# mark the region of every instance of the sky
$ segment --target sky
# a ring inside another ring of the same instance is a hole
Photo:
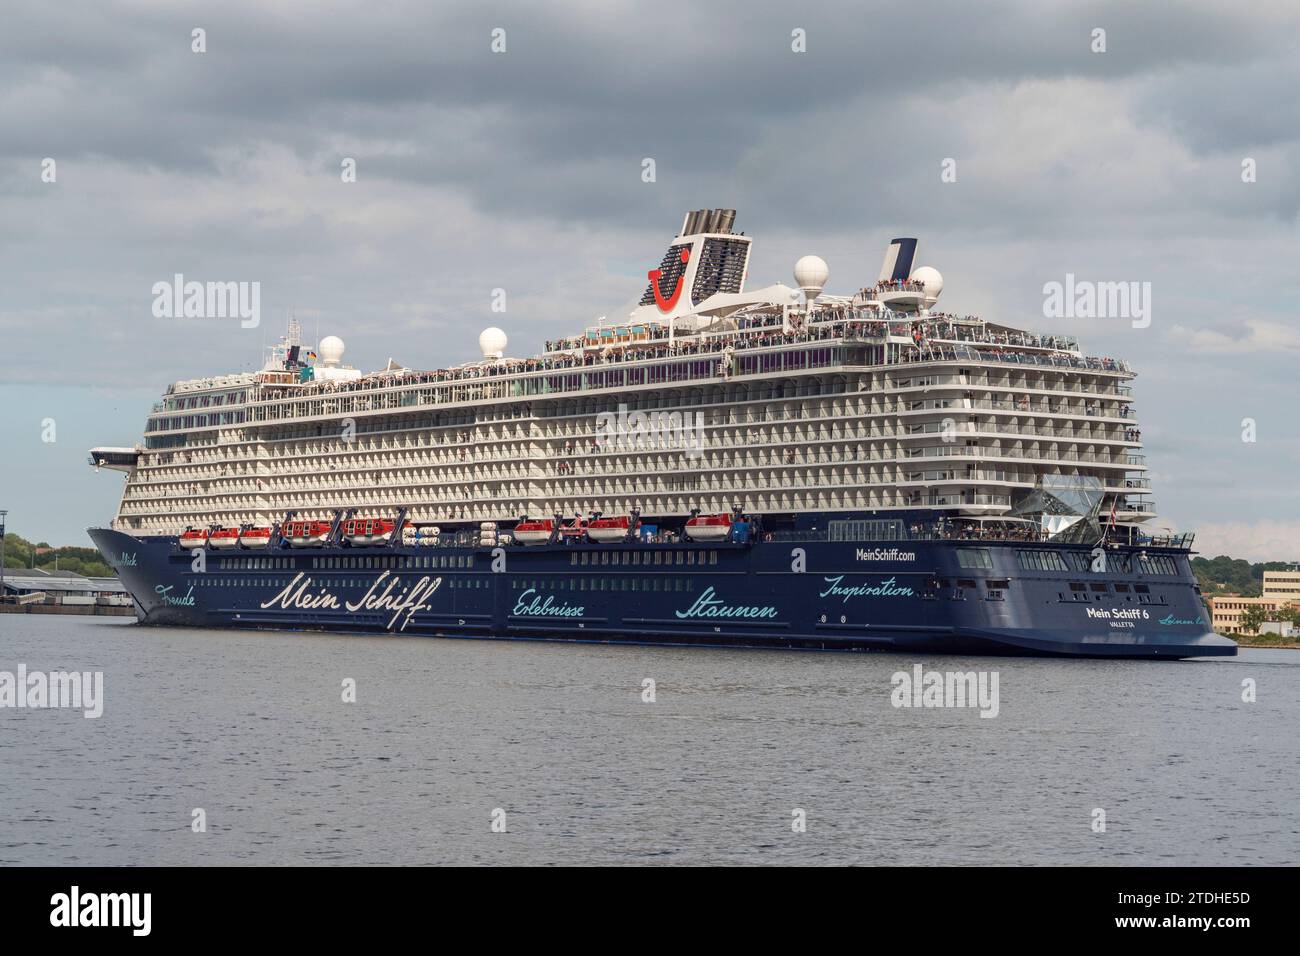
[[[87,544],[84,529],[112,518],[124,476],[86,465],[88,447],[135,443],[151,405],[170,381],[256,367],[292,311],[308,337],[340,335],[352,365],[436,368],[476,358],[479,330],[502,326],[515,356],[632,308],[689,208],[736,207],[736,228],[755,238],[749,286],[788,282],[798,257],[816,253],[829,263],[828,293],[849,293],[874,280],[891,237],[919,237],[918,263],[941,269],[945,310],[1079,338],[1086,353],[1128,359],[1161,526],[1197,531],[1198,551],[1261,560],[1300,560],[1300,427],[1297,398],[1300,172],[1300,5],[1293,3],[917,2],[503,3],[481,2],[10,2],[0,33],[0,492],[12,531],[55,544]],[[153,285],[180,273],[190,280],[260,282],[261,324],[244,329],[236,318],[155,318]],[[1151,320],[1044,317],[1044,285],[1066,279],[1151,283]],[[505,312],[492,311],[495,289],[505,290]]]

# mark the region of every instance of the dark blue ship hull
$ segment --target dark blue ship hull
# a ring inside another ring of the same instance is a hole
[[[89,533],[134,598],[141,622],[160,625],[323,630],[439,636],[786,648],[1173,659],[1236,654],[1236,644],[1212,632],[1185,550],[1109,548],[1103,570],[1087,547],[1004,541],[913,540],[876,542],[788,538],[740,543],[581,543],[502,547],[465,545],[203,551],[199,556],[181,549],[174,538],[137,538],[104,528]]]

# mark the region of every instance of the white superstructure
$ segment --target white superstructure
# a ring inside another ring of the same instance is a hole
[[[552,343],[535,359],[508,359],[506,333],[490,328],[479,337],[484,359],[455,368],[419,372],[397,364],[370,374],[342,365],[343,342],[332,336],[306,350],[295,325],[261,370],[173,384],[150,414],[141,444],[91,461],[128,471],[114,529],[136,534],[177,533],[188,527],[263,525],[294,511],[297,518],[327,520],[340,508],[380,514],[405,507],[407,521],[431,525],[516,520],[519,516],[588,513],[676,516],[741,507],[751,512],[887,512],[934,508],[967,515],[1000,515],[1048,475],[1098,478],[1107,496],[1101,512],[1132,522],[1153,514],[1128,383],[1134,374],[1119,360],[1083,356],[1075,341],[934,311],[943,280],[932,267],[912,268],[914,240],[895,241],[879,281],[849,296],[825,293],[829,270],[817,256],[799,260],[795,288],[780,284],[745,292],[751,239],[731,234],[734,210],[691,212],[629,320]]]

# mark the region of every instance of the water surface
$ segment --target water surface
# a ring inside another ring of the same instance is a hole
[[[747,651],[145,628],[125,619],[0,615],[0,670],[103,670],[105,714],[95,721],[73,711],[0,709],[0,862],[10,864],[597,864],[659,863],[924,864],[1292,864],[1300,847],[1300,651],[1245,649],[1237,660],[1136,662]],[[999,676],[1000,714],[985,720],[974,710],[893,708],[890,675],[918,663],[937,670],[995,670]],[[191,832],[193,808],[206,810],[207,833]],[[1258,702],[1242,702],[1242,680],[1256,681]],[[357,703],[341,701],[344,679],[356,680]],[[791,832],[794,809],[806,811],[807,832]],[[1106,833],[1091,830],[1094,808],[1106,811]],[[506,834],[490,832],[497,808],[505,810]],[[656,681],[656,702],[641,701],[645,678]]]

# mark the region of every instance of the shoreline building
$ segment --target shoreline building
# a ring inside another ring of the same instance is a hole
[[[1239,595],[1225,595],[1208,598],[1208,603],[1211,614],[1211,624],[1216,632],[1234,634],[1242,633],[1242,617],[1248,608],[1259,606],[1269,613],[1273,613],[1290,606],[1293,602],[1272,597],[1247,597]]]
[[[1263,575],[1262,597],[1292,602],[1300,602],[1300,566],[1292,569],[1277,571],[1265,571]]]

